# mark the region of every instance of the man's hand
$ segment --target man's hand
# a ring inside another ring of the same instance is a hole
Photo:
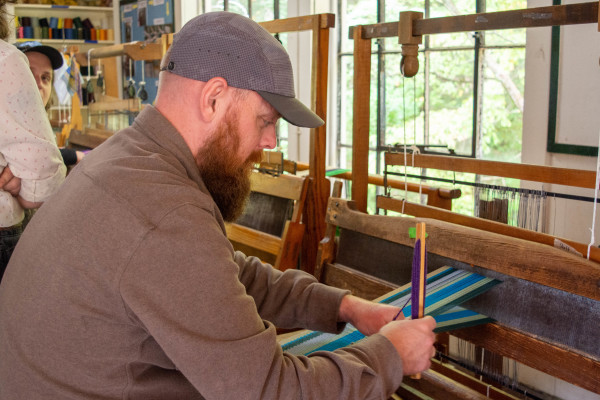
[[[21,179],[14,176],[10,168],[7,166],[5,166],[0,174],[0,189],[10,193],[11,195],[16,197],[19,193],[21,188]]]
[[[416,374],[428,369],[431,364],[430,360],[435,354],[435,349],[433,345],[435,341],[435,334],[433,333],[436,323],[432,317],[427,316],[421,319],[397,321],[391,322],[382,328],[380,332],[393,343],[403,362],[403,375],[409,375]]]
[[[352,295],[344,296],[340,305],[339,317],[341,321],[348,322],[358,329],[362,333],[367,336],[378,332],[381,328],[394,319],[398,314],[400,309],[394,306],[372,302]],[[403,319],[401,312],[397,319]]]

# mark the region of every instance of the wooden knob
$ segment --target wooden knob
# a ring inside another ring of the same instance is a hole
[[[419,69],[418,52],[418,45],[412,44],[402,44],[402,57],[400,67],[401,73],[406,77],[412,77],[416,75]]]

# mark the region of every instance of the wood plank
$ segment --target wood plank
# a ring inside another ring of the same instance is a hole
[[[418,217],[431,218],[496,233],[512,237],[540,243],[554,247],[555,238],[567,244],[585,256],[587,255],[588,245],[563,238],[558,238],[554,236],[489,220],[464,215],[432,207],[383,196],[377,196],[376,203],[379,208],[398,212]],[[590,249],[590,259],[600,263],[600,248],[593,246]]]
[[[600,361],[578,354],[511,329],[497,324],[485,324],[479,326],[461,329],[450,332],[452,335],[502,355],[516,360],[537,370],[544,372],[593,392],[600,394]]]
[[[319,243],[326,231],[325,218],[326,208],[330,190],[330,183],[325,174],[327,140],[326,139],[326,124],[310,130],[309,163],[309,176],[312,180],[308,193],[303,221],[306,226],[306,231],[303,243],[302,256],[303,263],[302,269],[309,273],[313,274],[316,263]],[[329,27],[331,27],[331,21],[324,26],[313,20],[312,31],[312,60],[311,69],[312,73],[311,88],[311,106],[315,113],[325,121],[327,120],[327,97],[329,62]]]
[[[598,2],[588,2],[584,3],[539,7],[505,11],[475,14],[451,17],[432,18],[415,21],[413,35],[422,35],[436,33],[445,33],[509,29],[581,24],[594,23],[598,22]]]
[[[386,186],[397,189],[410,191],[411,192],[422,193],[428,195],[436,193],[441,197],[447,199],[459,199],[462,194],[460,189],[439,187],[432,186],[425,184],[420,184],[412,182],[407,182],[397,179],[387,177],[387,183],[383,176],[374,174],[368,174],[368,183],[378,186]],[[352,171],[346,171],[333,176],[336,178],[350,180],[352,180]]]
[[[281,248],[281,238],[240,225],[226,223],[225,225],[228,239],[235,242],[239,242],[246,245],[271,254],[278,255]]]
[[[99,101],[91,103],[88,106],[89,112],[96,112],[111,111],[126,110],[131,112],[135,112],[140,111],[141,107],[140,99],[136,97],[131,99],[121,99],[106,101]]]
[[[258,24],[271,33],[297,32],[309,30],[313,29],[314,22],[316,19],[318,26],[322,29],[331,28],[335,26],[335,14],[327,13],[314,15],[304,16],[261,22]]]
[[[352,159],[353,182],[352,189],[352,198],[356,203],[357,209],[366,213],[367,208],[369,152],[370,90],[371,68],[371,40],[362,39],[362,27],[358,26],[354,33],[354,75],[353,83],[354,87],[353,102],[353,136]]]
[[[370,300],[376,299],[384,295],[397,288],[397,285],[347,267],[340,264],[325,264],[322,271],[321,280],[325,284],[343,289],[350,290],[353,295]]]
[[[576,187],[589,188],[593,189],[595,185],[595,171],[571,169],[528,164],[491,161],[460,157],[419,154],[410,157],[412,166],[419,168],[431,168],[441,170],[479,174],[490,176],[505,177],[538,182],[557,184]],[[404,153],[389,153],[385,154],[385,165],[404,165]]]
[[[413,25],[413,36],[448,33],[508,29],[549,26],[583,24],[598,22],[598,2],[582,3],[540,7],[506,11],[424,19],[415,21]],[[363,25],[363,39],[398,37],[398,21],[377,24]],[[353,39],[353,34],[357,26],[349,27],[349,38]]]
[[[89,59],[94,59],[118,56],[126,55],[135,60],[144,60],[148,61],[153,60],[160,60],[162,57],[162,43],[148,43],[139,41],[141,42],[133,42],[94,48],[90,53]]]
[[[345,200],[336,198],[330,199],[326,221],[340,227],[358,231],[396,243],[413,246],[414,240],[409,237],[409,228],[414,227],[417,222],[426,222],[429,235],[428,252],[433,253],[459,261],[495,271],[522,279],[587,297],[596,300],[600,300],[600,266],[596,263],[566,252],[542,244],[428,218],[413,218],[370,215],[357,211],[355,205]]]
[[[295,222],[287,221],[282,236],[282,241],[281,248],[278,254],[274,267],[281,270],[296,269],[298,265],[298,258],[300,254],[302,240],[305,230],[305,225]]]
[[[284,175],[274,176],[258,172],[253,172],[251,175],[251,185],[252,191],[258,192],[277,197],[280,197],[293,200],[300,200],[304,183],[304,178],[291,175]]]

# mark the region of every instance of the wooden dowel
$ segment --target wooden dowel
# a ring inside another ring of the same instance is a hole
[[[416,154],[411,156],[411,165],[418,168],[430,168],[450,171],[471,173],[492,176],[513,178],[537,182],[557,184],[576,187],[589,188],[593,189],[595,185],[595,171],[582,170],[527,164],[483,160],[461,157]],[[404,153],[385,153],[385,165],[404,165]],[[414,165],[412,163],[414,157]]]

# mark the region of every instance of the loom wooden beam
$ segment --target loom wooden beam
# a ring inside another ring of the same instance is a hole
[[[354,269],[345,266],[341,264],[325,264],[322,269],[321,278],[321,282],[331,286],[351,291],[353,295],[369,300],[374,300],[390,292],[399,286],[392,283]]]
[[[450,332],[454,336],[485,348],[491,351],[516,360],[533,368],[569,382],[595,393],[600,393],[600,361],[567,350],[561,347],[543,341],[495,323],[460,329]]]
[[[451,210],[452,206],[452,200],[461,197],[462,193],[460,189],[430,186],[425,184],[419,184],[412,182],[406,182],[398,179],[388,178],[386,181],[382,175],[368,174],[367,180],[368,184],[371,184],[384,187],[385,186],[393,188],[427,195],[427,205]],[[349,180],[353,180],[353,175],[352,171],[348,171],[335,175],[336,178]]]
[[[587,256],[588,245],[570,240],[522,228],[511,226],[507,224],[475,217],[468,216],[427,206],[392,198],[385,196],[377,196],[376,203],[379,208],[403,213],[409,215],[426,218],[431,218],[487,231],[543,244],[554,247],[556,239],[560,240],[573,248],[583,255]],[[600,248],[593,246],[590,249],[590,259],[596,262],[600,263]]]
[[[505,177],[538,182],[593,189],[595,185],[595,171],[591,171],[545,166],[484,160],[462,157],[415,154],[410,156],[412,166],[419,168],[431,168],[435,169],[478,174],[490,176]],[[405,165],[403,153],[393,153],[387,152],[385,156],[385,165]]]
[[[126,43],[103,47],[94,48],[89,55],[90,59],[95,59],[126,55],[135,60],[143,60],[147,61],[154,60],[160,60],[163,54],[162,51],[163,47],[162,43],[130,42],[131,43]]]
[[[302,246],[302,269],[310,273],[314,273],[319,243],[325,232],[324,216],[330,189],[330,184],[325,175],[326,145],[326,125],[311,130],[310,137],[310,154],[309,175],[312,179],[312,183],[308,193],[303,219],[306,231]],[[335,26],[335,14],[328,13],[261,22],[259,24],[271,33],[312,31],[311,100],[311,109],[326,122],[328,73],[329,39],[329,29]]]
[[[249,246],[273,255],[277,256],[281,249],[282,241],[280,237],[240,225],[227,223],[229,224],[225,224],[228,239],[234,242],[243,243]]]
[[[354,70],[353,85],[354,89],[353,102],[353,136],[352,159],[353,182],[352,189],[352,198],[356,203],[357,209],[366,213],[367,207],[368,168],[369,160],[369,134],[370,98],[371,50],[371,39],[363,39],[363,28],[359,26],[354,30]]]
[[[322,273],[324,265],[334,261],[336,252],[336,243],[335,239],[336,235],[336,227],[331,224],[327,224],[325,234],[322,240],[320,241],[318,249],[316,267],[315,265],[314,275],[318,281],[321,281]],[[332,194],[333,197],[341,197],[342,189],[342,181],[335,181],[333,185]]]
[[[459,261],[579,295],[600,301],[600,266],[596,263],[566,252],[541,244],[468,227],[428,218],[413,218],[370,215],[358,211],[353,203],[340,199],[330,199],[327,216],[327,223],[365,233],[372,236],[412,247],[414,242],[409,236],[409,228],[418,222],[427,222],[429,236],[428,252],[433,253]]]
[[[326,226],[324,217],[326,212],[327,201],[330,193],[330,183],[326,176],[326,158],[327,134],[326,124],[310,130],[309,163],[309,176],[312,180],[303,221],[307,228],[308,233],[305,238],[302,251],[303,269],[307,272],[313,274],[317,259],[319,243],[325,234]],[[323,24],[323,18],[312,20],[312,38],[313,42],[312,57],[311,106],[315,113],[325,121],[327,120],[327,98],[329,54],[329,28],[333,26],[335,20],[331,14],[327,14],[327,23]]]
[[[294,32],[312,30],[316,21],[319,29],[325,29],[335,27],[335,15],[330,13],[316,15],[304,16],[261,22],[259,24],[271,33],[275,33]]]
[[[594,23],[599,21],[598,2],[570,4],[505,11],[457,16],[423,19],[415,21],[412,34],[416,36],[422,35],[463,32],[508,29]],[[398,36],[398,22],[393,22],[363,25],[362,39],[393,37]],[[349,28],[349,38],[353,39],[356,26]]]

